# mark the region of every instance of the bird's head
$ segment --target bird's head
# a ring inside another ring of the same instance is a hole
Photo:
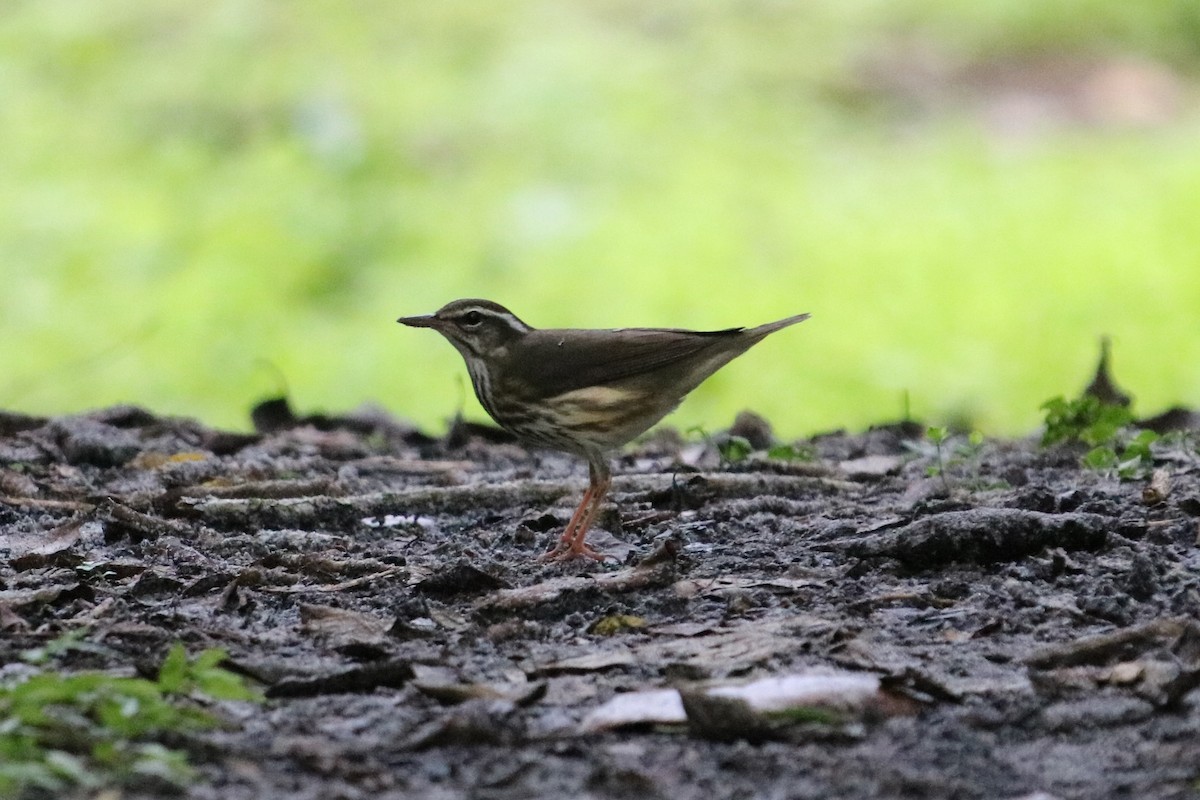
[[[486,358],[505,348],[515,339],[533,329],[501,305],[490,301],[477,299],[465,299],[451,302],[432,314],[412,317],[401,317],[397,321],[408,326],[433,328],[449,340],[467,360]]]

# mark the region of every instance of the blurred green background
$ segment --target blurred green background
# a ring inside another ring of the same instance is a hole
[[[923,420],[964,419],[990,433],[1024,433],[1037,425],[1041,400],[1078,391],[1089,379],[1102,333],[1113,335],[1116,376],[1147,414],[1173,403],[1200,404],[1200,4],[1192,0],[1033,2],[1026,0],[882,0],[438,3],[229,0],[9,0],[0,9],[0,407],[49,415],[125,401],[243,429],[251,403],[286,386],[297,409],[342,411],[371,400],[436,432],[458,407],[481,419],[458,355],[432,332],[404,329],[393,321],[468,295],[497,299],[534,326],[737,326],[809,310],[813,320],[773,337],[708,381],[671,420],[717,430],[745,406],[766,414],[788,436],[899,418],[906,407]]]

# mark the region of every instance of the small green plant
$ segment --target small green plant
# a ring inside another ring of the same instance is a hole
[[[163,734],[201,730],[216,726],[217,719],[197,705],[195,700],[253,700],[258,696],[245,685],[241,677],[218,666],[226,654],[213,648],[189,659],[182,644],[174,645],[164,660],[156,680],[119,676],[93,671],[70,674],[48,671],[0,685],[0,797],[17,796],[29,790],[58,794],[72,787],[91,789],[153,779],[180,787],[193,775],[184,753],[163,746],[154,740]],[[40,653],[27,654],[25,660],[36,664],[45,659]],[[71,636],[71,646],[78,646],[78,636]]]
[[[84,640],[87,631],[85,627],[62,634],[42,646],[21,652],[21,659],[27,663],[37,665],[44,664],[59,656],[72,651],[100,653],[108,652],[104,647]],[[86,562],[79,567],[86,567]]]
[[[729,437],[717,445],[722,462],[729,464],[738,463],[745,460],[754,451],[751,443],[743,437],[734,435]]]
[[[814,461],[816,457],[816,449],[810,444],[786,443],[772,445],[767,451],[767,457],[771,459],[789,461]]]
[[[723,466],[740,462],[746,459],[753,451],[750,442],[743,437],[737,436],[730,436],[723,440],[719,440],[708,433],[703,426],[696,425],[686,429],[685,434],[698,437],[709,447],[715,448]]]
[[[1045,430],[1042,440],[1043,446],[1049,446],[1059,442],[1077,440],[1094,447],[1111,442],[1119,430],[1133,422],[1132,414],[1126,407],[1102,403],[1099,399],[1088,394],[1074,400],[1066,400],[1060,396],[1047,401],[1039,407],[1045,411]]]
[[[905,443],[913,451],[934,458],[934,463],[926,467],[926,475],[930,477],[940,477],[947,492],[951,489],[948,473],[955,468],[967,465],[971,484],[979,484],[979,458],[983,447],[984,437],[980,431],[972,431],[964,440],[960,440],[951,449],[951,444],[956,438],[944,426],[932,426],[927,428],[925,436],[928,443],[932,445],[932,453],[928,447],[911,443]]]
[[[934,447],[935,464],[926,467],[926,474],[931,477],[940,476],[944,487],[949,492],[949,484],[945,472],[944,446],[949,436],[948,431],[945,427],[929,426],[926,432],[926,438]]]
[[[1102,472],[1111,472],[1123,479],[1131,479],[1143,477],[1153,462],[1153,456],[1149,446],[1160,438],[1154,431],[1142,430],[1123,446],[1119,453],[1111,445],[1100,445],[1091,449],[1081,460],[1086,468]]]
[[[1112,472],[1124,479],[1140,478],[1153,463],[1152,445],[1160,437],[1150,429],[1130,433],[1133,416],[1127,407],[1103,403],[1095,397],[1085,395],[1072,401],[1057,397],[1043,403],[1041,407],[1046,413],[1042,445],[1046,446],[1065,441],[1078,441],[1090,446],[1090,450],[1082,457],[1081,463],[1085,468],[1105,472]]]
[[[203,651],[194,658],[189,658],[183,645],[177,642],[171,649],[160,668],[157,683],[161,690],[169,696],[181,697],[199,695],[213,699],[246,701],[258,699],[258,694],[245,685],[244,679],[239,675],[219,666],[227,657],[227,653],[221,648],[211,648]]]
[[[686,429],[685,434],[697,437],[716,450],[723,466],[735,464],[745,461],[755,451],[749,440],[741,436],[733,435],[720,440],[712,436],[701,426],[694,426]],[[768,459],[788,461],[812,461],[816,459],[816,450],[811,444],[791,443],[781,443],[770,446],[765,452]]]

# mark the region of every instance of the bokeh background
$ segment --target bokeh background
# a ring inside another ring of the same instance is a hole
[[[1113,336],[1116,374],[1144,414],[1200,399],[1200,4],[1190,0],[1031,2],[1027,0],[744,0],[439,2],[280,0],[9,0],[0,12],[0,407],[49,415],[127,401],[242,429],[252,402],[286,389],[298,410],[344,411],[371,400],[436,432],[457,409],[481,419],[458,355],[433,333],[398,327],[393,320],[469,295],[499,300],[535,326],[737,326],[809,310],[813,320],[773,337],[706,383],[671,421],[719,429],[745,406],[764,413],[789,436],[913,415],[931,422],[953,419],[992,433],[1026,433],[1038,423],[1043,399],[1076,392],[1089,380],[1102,334]]]

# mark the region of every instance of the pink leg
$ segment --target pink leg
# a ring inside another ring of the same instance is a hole
[[[574,533],[581,521],[584,517],[594,495],[594,486],[589,483],[589,486],[567,525],[564,530],[560,538],[560,542],[570,544],[574,539]]]
[[[592,558],[599,561],[609,557],[586,544],[585,539],[588,531],[598,515],[611,484],[611,473],[606,463],[602,463],[598,468],[595,462],[589,462],[590,483],[581,503],[573,515],[557,545],[538,559],[541,562],[565,561],[580,557]]]
[[[593,488],[591,502],[587,511],[577,528],[570,542],[570,553],[589,555],[596,557],[594,550],[585,544],[585,538],[588,531],[598,516],[611,484],[611,478],[607,476],[601,476],[599,485]]]

